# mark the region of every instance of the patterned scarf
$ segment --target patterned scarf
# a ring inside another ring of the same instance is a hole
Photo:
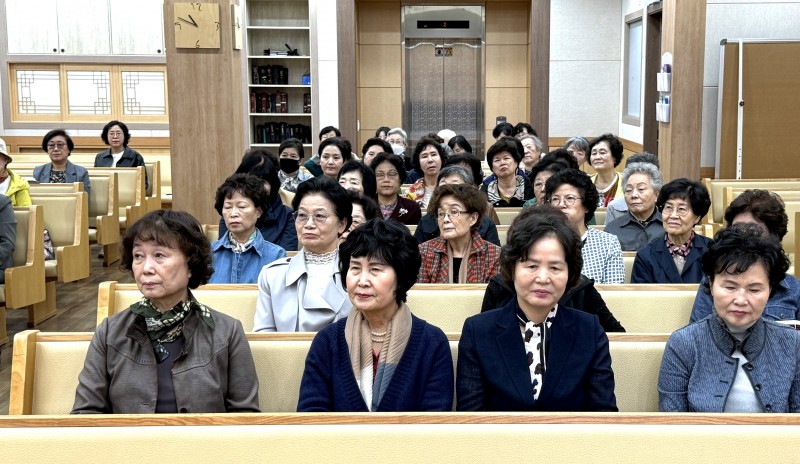
[[[498,180],[495,180],[488,185],[487,189],[487,193],[489,201],[493,206],[503,199],[499,191]],[[511,197],[524,201],[524,177],[517,175],[516,178],[516,185],[514,193]],[[504,201],[508,202],[510,198]]]
[[[245,243],[241,243],[237,242],[232,232],[229,232],[229,241],[231,245],[233,252],[238,254],[243,253],[249,249],[252,245],[256,237],[256,233],[258,229],[255,229],[249,237]]]
[[[672,257],[680,256],[686,258],[690,252],[692,247],[695,234],[693,229],[687,242],[681,245],[677,245],[671,241],[668,234],[665,233],[665,242],[668,249]]]
[[[517,309],[517,316],[520,323],[521,330],[531,377],[531,383],[534,399],[537,400],[541,391],[543,380],[543,375],[546,370],[546,349],[549,342],[550,334],[550,330],[558,308],[557,304],[547,315],[543,323],[534,323],[527,318],[520,308]]]
[[[163,343],[168,343],[175,340],[182,333],[183,321],[193,308],[197,311],[202,321],[205,323],[213,330],[215,325],[214,321],[207,307],[199,303],[189,291],[187,300],[180,302],[170,310],[162,313],[157,308],[148,298],[144,297],[137,303],[133,304],[130,308],[133,313],[143,316],[147,327],[147,333],[150,340],[158,340]]]
[[[381,400],[389,385],[404,352],[410,336],[412,322],[410,309],[404,302],[394,315],[388,325],[385,340],[380,351],[377,372],[373,372],[373,355],[371,330],[362,312],[355,307],[346,320],[345,327],[345,338],[348,345],[352,369],[360,391],[369,411],[376,411]]]

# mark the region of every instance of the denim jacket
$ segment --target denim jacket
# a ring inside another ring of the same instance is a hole
[[[227,232],[218,240],[211,244],[213,259],[214,272],[208,283],[256,283],[261,269],[266,265],[278,259],[286,256],[286,252],[283,248],[265,240],[257,228],[256,235],[251,247],[242,253],[235,253],[230,242],[230,236]]]
[[[775,290],[775,292],[769,299],[764,310],[762,317],[769,320],[795,320],[799,318],[798,309],[800,306],[800,280],[791,275],[787,274]],[[704,278],[700,285],[695,300],[690,318],[690,324],[703,319],[713,313],[712,309],[713,303],[711,295],[707,292],[704,284],[707,278]]]

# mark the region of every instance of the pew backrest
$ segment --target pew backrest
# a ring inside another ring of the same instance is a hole
[[[706,222],[722,224],[724,219],[724,212],[728,205],[725,201],[725,188],[731,187],[741,189],[791,189],[800,190],[800,179],[714,179],[706,178],[702,180],[708,189],[711,200],[711,208],[706,217]]]
[[[43,239],[44,225],[44,212],[41,206],[34,205],[14,208],[14,215],[16,222],[16,236],[15,247],[12,258],[13,266],[5,270],[5,282],[4,289],[5,307],[10,308],[21,308],[45,301],[46,295],[45,280],[44,243]]]
[[[56,253],[55,275],[51,275],[50,261],[46,262],[45,272],[48,277],[57,277],[59,282],[70,282],[88,277],[91,270],[89,252],[88,225],[88,196],[84,191],[75,193],[51,194],[31,194],[32,203],[43,206],[45,228],[49,231]]]

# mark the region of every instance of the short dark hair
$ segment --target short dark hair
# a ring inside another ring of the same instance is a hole
[[[599,143],[604,142],[608,144],[614,163],[614,167],[618,166],[622,160],[623,156],[623,145],[618,137],[610,133],[606,133],[592,140],[590,144],[588,156],[591,157],[591,151],[593,147]]]
[[[473,153],[473,149],[471,145],[467,139],[462,135],[457,135],[450,138],[448,142],[448,146],[452,149],[455,149],[455,146],[459,146],[467,152],[469,153]]]
[[[507,137],[512,137],[514,129],[513,125],[507,122],[502,122],[497,124],[493,130],[492,133],[493,138],[497,139],[500,135],[504,135]]]
[[[348,273],[351,259],[355,257],[366,257],[376,260],[393,268],[397,278],[395,294],[395,301],[399,304],[407,301],[407,292],[416,282],[421,264],[421,257],[417,240],[411,234],[406,226],[395,221],[384,221],[380,219],[372,219],[353,230],[339,248],[340,272],[343,277]],[[346,289],[346,278],[342,277],[342,284]]]
[[[704,282],[705,291],[709,291],[715,277],[720,274],[725,273],[737,275],[747,271],[751,266],[758,262],[762,263],[767,271],[770,288],[770,296],[774,295],[790,266],[790,261],[777,238],[754,224],[739,224],[721,229],[715,236],[702,258],[702,270],[708,278]]]
[[[518,122],[513,128],[512,135],[516,137],[518,134],[522,133],[523,129],[529,134],[534,136],[538,136],[538,135],[534,128],[530,124],[523,122]]]
[[[422,151],[424,151],[427,146],[432,146],[436,149],[441,161],[441,167],[444,166],[447,159],[447,155],[439,142],[430,137],[424,137],[419,140],[414,149],[412,157],[412,164],[415,170],[423,177],[424,173],[421,167],[419,158]]]
[[[765,224],[769,233],[781,240],[782,240],[788,231],[788,218],[783,200],[776,193],[760,189],[750,189],[743,192],[731,202],[725,211],[724,216],[725,223],[729,226],[733,224],[735,217],[744,212],[749,212],[757,219]]]
[[[392,149],[390,144],[383,139],[376,137],[374,137],[367,140],[362,147],[361,151],[362,155],[366,155],[369,148],[376,145],[381,147],[383,152],[392,153]]]
[[[266,213],[269,209],[269,197],[263,187],[263,183],[260,178],[247,174],[234,174],[225,180],[223,184],[218,188],[216,192],[214,209],[221,215],[225,200],[231,198],[236,192],[249,199],[254,203],[255,207],[262,209],[262,215]]]
[[[352,148],[350,143],[346,138],[342,138],[338,137],[332,137],[324,140],[319,144],[317,153],[321,156],[324,149],[330,145],[333,145],[338,148],[341,153],[344,163],[352,159]]]
[[[390,128],[385,126],[382,126],[377,129],[375,133],[375,137],[378,138],[380,137],[380,133],[383,132],[384,132],[385,135],[388,135],[388,133],[390,130]]]
[[[487,162],[491,170],[494,157],[502,152],[507,152],[512,156],[516,163],[521,163],[523,151],[521,148],[521,143],[515,138],[510,137],[501,139],[492,144],[487,151]]]
[[[335,137],[341,137],[341,133],[339,129],[333,126],[326,126],[321,129],[319,133],[318,137],[321,141],[322,136],[330,132],[334,132],[335,133]]]
[[[237,174],[249,174],[257,177],[271,186],[268,200],[270,205],[279,196],[280,180],[278,176],[279,166],[276,158],[270,151],[263,149],[249,149],[245,153],[240,163],[235,172]]]
[[[472,184],[449,184],[436,187],[429,203],[427,211],[436,214],[440,206],[441,201],[443,197],[451,196],[463,203],[467,212],[479,214],[477,220],[470,230],[477,230],[481,225],[487,205],[486,196]]]
[[[351,200],[352,204],[361,206],[364,211],[366,221],[367,220],[378,218],[383,219],[378,204],[371,198],[352,190],[348,190],[348,194]]]
[[[543,204],[524,209],[516,216],[508,230],[506,244],[502,247],[499,268],[501,276],[509,283],[513,283],[516,264],[527,259],[531,249],[538,240],[548,237],[553,237],[559,242],[564,250],[565,260],[567,265],[568,277],[565,293],[575,287],[580,279],[583,262],[581,251],[582,241],[576,230],[570,226],[566,217],[560,210],[549,205]]]
[[[210,243],[205,236],[199,223],[193,216],[186,212],[174,210],[155,210],[145,215],[125,231],[124,236],[120,244],[121,257],[120,270],[132,272],[134,241],[154,241],[163,246],[177,249],[185,256],[190,273],[188,288],[194,289],[201,285],[205,284],[213,273],[212,258]]]
[[[469,168],[472,174],[473,182],[474,185],[478,186],[482,185],[484,177],[481,163],[475,155],[471,153],[464,153],[462,154],[456,154],[448,157],[448,158],[444,165],[446,167],[457,165],[462,165],[466,164]]]
[[[292,200],[292,209],[297,212],[303,198],[309,195],[315,194],[324,197],[332,203],[334,207],[336,216],[340,219],[346,219],[345,231],[349,229],[352,223],[352,203],[347,191],[337,181],[324,176],[321,176],[310,179],[299,184]]]
[[[692,211],[698,218],[698,220],[706,215],[711,205],[709,193],[705,186],[699,182],[690,180],[686,178],[678,178],[662,186],[656,202],[657,207],[661,210],[669,199],[681,199],[686,201],[690,204]]]
[[[637,153],[631,156],[626,159],[626,167],[633,163],[648,163],[654,165],[657,169],[660,168],[660,164],[659,160],[657,156],[651,153],[644,151],[646,152]]]
[[[565,165],[562,159],[544,157],[534,165],[528,177],[532,184],[535,180],[536,176],[540,173],[545,172],[550,172],[554,174],[569,168],[571,168]]]
[[[568,168],[577,169],[579,168],[577,161],[573,155],[567,150],[562,148],[559,148],[551,151],[542,157],[542,160],[548,159],[557,160],[561,162]]]
[[[398,174],[401,185],[407,176],[407,172],[404,166],[403,159],[399,156],[393,154],[391,153],[383,152],[376,155],[370,163],[370,167],[374,172],[381,163],[388,162],[393,165]]]
[[[300,140],[294,138],[290,138],[283,141],[280,145],[278,151],[278,156],[287,148],[294,148],[298,153],[300,160],[304,159],[305,155],[303,144]]]
[[[584,222],[585,225],[591,220],[598,206],[599,194],[589,175],[582,171],[575,169],[566,169],[555,173],[545,182],[545,197],[548,201],[555,191],[562,185],[567,184],[574,186],[579,192],[582,204],[586,211]]]
[[[110,145],[108,138],[108,133],[113,126],[119,126],[123,134],[124,139],[123,142],[123,146],[127,148],[130,138],[130,133],[128,128],[126,124],[120,121],[112,120],[104,126],[101,135],[101,139],[106,145]]]
[[[66,141],[68,150],[70,153],[74,148],[74,143],[71,137],[67,133],[64,129],[55,129],[48,132],[43,138],[41,148],[42,146],[43,151],[48,152],[47,147],[48,143],[55,137],[60,136],[64,137]]]
[[[343,174],[357,171],[361,175],[364,194],[373,199],[377,193],[377,186],[374,172],[371,168],[356,160],[350,160],[343,164],[337,176],[337,181]]]

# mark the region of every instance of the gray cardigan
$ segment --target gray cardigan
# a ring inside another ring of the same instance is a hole
[[[80,182],[84,182],[84,190],[89,196],[91,187],[88,172],[84,167],[76,165],[67,160],[66,169],[66,183]],[[52,162],[34,167],[33,177],[40,183],[50,183],[50,177],[52,166]]]
[[[658,383],[659,399],[659,410],[663,412],[723,412],[738,369],[738,360],[731,356],[739,342],[732,336],[719,318],[713,314],[704,319],[674,332],[667,342],[661,366]],[[800,331],[761,318],[749,330],[749,334],[741,344],[740,349],[748,361],[743,367],[748,376],[763,412],[800,412]]]

